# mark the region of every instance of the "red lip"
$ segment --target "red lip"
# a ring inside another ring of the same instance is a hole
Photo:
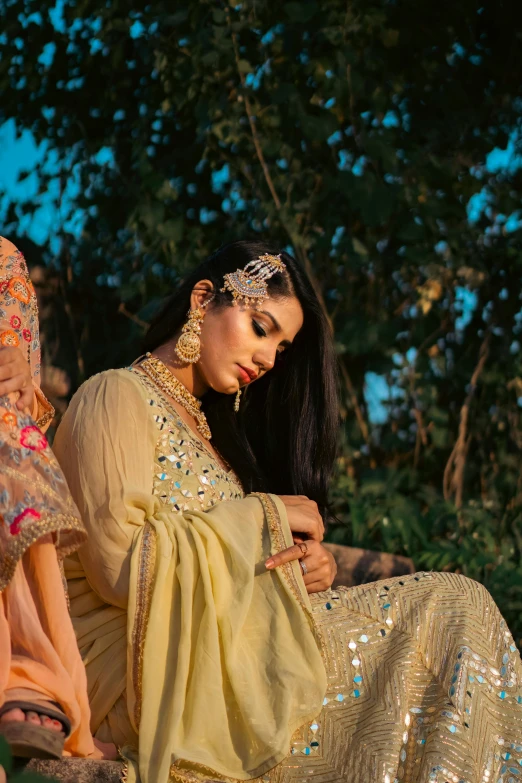
[[[249,383],[257,377],[257,373],[249,368],[238,365],[241,373],[241,380],[246,383]]]

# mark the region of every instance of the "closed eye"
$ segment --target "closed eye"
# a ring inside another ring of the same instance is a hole
[[[255,333],[259,336],[265,337],[268,335],[267,334],[265,330],[260,323],[256,321],[253,318],[252,322],[253,328]]]
[[[267,333],[263,326],[259,322],[252,318],[252,323],[253,329],[256,334],[261,337],[266,337]],[[277,353],[278,357],[284,353],[285,349],[291,345],[290,341],[286,340],[279,345],[277,349]]]

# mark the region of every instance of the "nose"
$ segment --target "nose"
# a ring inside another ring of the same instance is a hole
[[[260,372],[267,372],[273,368],[275,363],[276,357],[276,350],[271,350],[266,349],[262,351],[257,351],[253,358],[253,361],[256,366],[259,367]]]

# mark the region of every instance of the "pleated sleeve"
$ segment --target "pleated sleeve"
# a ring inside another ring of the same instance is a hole
[[[156,435],[151,417],[147,415],[146,403],[138,379],[126,370],[111,370],[95,376],[85,383],[73,398],[56,434],[53,449],[64,472],[72,495],[76,500],[88,534],[88,540],[78,554],[88,582],[104,602],[123,608],[127,606],[130,562],[133,538],[149,516],[158,508],[158,501],[152,494],[152,473]]]

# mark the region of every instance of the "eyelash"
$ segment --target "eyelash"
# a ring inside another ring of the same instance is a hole
[[[257,321],[253,320],[252,319],[252,323],[254,331],[258,336],[266,337],[266,332],[263,328]]]
[[[266,331],[263,328],[256,320],[252,320],[253,329],[256,334],[261,337],[266,337],[267,335]],[[279,358],[283,354],[285,349],[283,348],[277,351],[277,355]]]

